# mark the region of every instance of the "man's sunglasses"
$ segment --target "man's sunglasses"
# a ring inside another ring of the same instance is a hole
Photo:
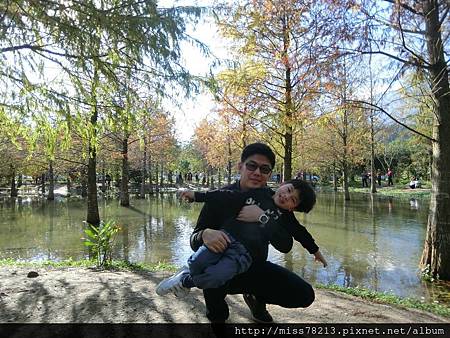
[[[258,163],[252,162],[246,162],[245,165],[246,169],[250,171],[255,171],[259,168],[261,174],[267,175],[268,174],[272,171],[272,168],[268,165],[265,164],[261,165],[256,164]]]

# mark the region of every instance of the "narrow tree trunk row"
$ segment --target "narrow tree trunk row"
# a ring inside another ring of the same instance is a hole
[[[129,174],[128,151],[128,137],[125,137],[122,141],[122,175],[121,180],[120,201],[120,205],[123,206],[129,206],[130,204],[128,184],[129,184]]]

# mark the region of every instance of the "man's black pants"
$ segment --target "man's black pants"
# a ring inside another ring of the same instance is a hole
[[[259,263],[254,263],[247,272],[241,274],[236,276],[220,288],[203,290],[206,304],[208,319],[214,322],[218,322],[225,321],[229,315],[229,309],[224,297],[228,294],[242,294],[247,293],[255,295],[258,301],[269,304],[275,304],[287,308],[308,307],[314,301],[315,295],[312,286],[297,275],[283,267],[267,261]]]

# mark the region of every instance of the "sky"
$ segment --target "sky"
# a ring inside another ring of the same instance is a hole
[[[201,93],[183,101],[179,108],[170,102],[165,102],[165,108],[172,112],[176,122],[177,139],[182,142],[188,142],[193,135],[196,125],[204,118],[211,114],[215,107],[215,103],[211,94],[207,92],[201,92]],[[214,55],[220,58],[225,58],[227,55],[226,42],[219,36],[216,26],[212,17],[194,26],[187,26],[187,33],[206,44]],[[185,64],[189,71],[194,75],[206,76],[210,71],[211,59],[202,55],[198,49],[186,43],[183,43],[182,51]],[[166,0],[158,1],[158,5],[162,7],[181,6],[211,6],[215,2],[208,0],[199,1],[187,0],[180,1]]]

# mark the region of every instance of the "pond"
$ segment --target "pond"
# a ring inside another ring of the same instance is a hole
[[[309,215],[297,214],[300,222],[306,226],[316,240],[329,264],[325,270],[299,243],[295,243],[292,252],[283,255],[272,248],[269,253],[270,260],[278,263],[299,274],[312,283],[333,284],[344,286],[359,286],[378,291],[387,291],[399,295],[450,304],[450,287],[443,285],[432,285],[420,280],[418,266],[424,242],[428,209],[428,200],[402,200],[362,194],[352,195],[352,201],[344,201],[342,194],[319,193],[317,205]],[[85,201],[60,199],[52,202],[30,198],[6,199],[0,202],[0,258],[13,258],[30,261],[76,259],[87,258],[87,251],[82,242],[83,232],[83,221],[86,215]],[[122,227],[116,242],[114,257],[134,262],[154,263],[162,261],[183,265],[191,253],[189,239],[202,205],[179,202],[174,194],[158,194],[143,200],[131,199],[132,207],[120,207],[118,200],[103,200],[99,202],[102,219],[115,218]]]

